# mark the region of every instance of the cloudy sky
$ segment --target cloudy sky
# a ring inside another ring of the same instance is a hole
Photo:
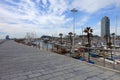
[[[111,31],[109,32],[115,32],[115,27],[116,17],[117,15],[117,23],[118,21],[117,28],[117,34],[120,34],[120,0],[0,0],[0,38],[4,38],[6,35],[10,35],[10,37],[15,38],[15,37],[18,38],[25,37],[26,33],[28,33],[35,32],[38,37],[42,35],[51,35],[56,36],[60,33],[62,33],[65,35],[69,34],[67,33],[73,31],[73,14],[71,11],[71,9],[75,8],[79,11],[75,13],[76,24],[75,29],[76,34],[78,34],[78,35],[82,33],[82,29],[87,28],[85,27],[89,26],[94,30],[93,34],[98,35],[100,35],[100,21],[103,16],[108,16],[110,19],[110,25]]]

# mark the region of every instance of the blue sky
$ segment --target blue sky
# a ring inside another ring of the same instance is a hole
[[[73,14],[70,10],[74,8],[75,8],[79,11],[75,13],[76,24],[75,29],[76,34],[80,35],[82,33],[82,29],[87,28],[85,27],[89,26],[94,30],[93,34],[98,35],[100,35],[101,30],[100,27],[101,27],[100,24],[101,18],[104,16],[108,16],[110,19],[110,31],[111,33],[115,32],[115,27],[116,15],[117,17],[117,23],[118,21],[117,28],[117,34],[120,35],[120,31],[119,33],[120,27],[120,0],[0,0],[0,38],[4,38],[6,35],[10,35],[10,37],[15,38],[20,38],[25,37],[26,33],[36,33],[37,37],[39,37],[42,35],[49,35],[58,36],[59,33],[64,33],[62,34],[67,35],[68,33],[73,31]]]

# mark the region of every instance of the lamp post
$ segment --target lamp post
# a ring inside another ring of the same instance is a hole
[[[74,53],[75,40],[75,12],[79,11],[74,8],[70,11],[73,13],[73,38],[72,49],[72,53]]]

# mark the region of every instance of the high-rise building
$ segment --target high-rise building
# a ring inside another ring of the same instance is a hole
[[[109,38],[110,34],[110,19],[106,16],[104,16],[101,21],[101,36],[102,38],[106,36],[108,36]]]

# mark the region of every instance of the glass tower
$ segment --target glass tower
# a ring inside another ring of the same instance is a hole
[[[106,16],[102,18],[101,23],[101,36],[102,38],[106,36],[108,36],[109,38],[110,34],[110,21],[108,17]]]

